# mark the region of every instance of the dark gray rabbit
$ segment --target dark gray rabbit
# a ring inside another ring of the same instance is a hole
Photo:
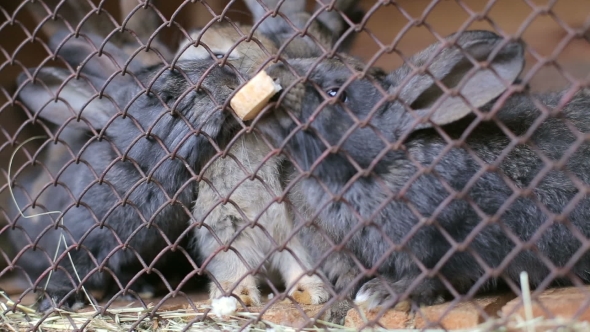
[[[497,120],[516,136],[523,136],[544,114],[537,104],[551,110],[560,106],[569,92],[532,95],[507,90],[524,68],[523,43],[506,40],[488,31],[469,31],[451,36],[412,57],[400,68],[385,76],[377,70],[365,70],[363,65],[331,59],[325,60],[312,70],[314,60],[290,60],[288,64],[301,74],[308,73],[306,80],[297,80],[284,63],[268,68],[269,75],[280,79],[285,89],[279,100],[281,107],[265,113],[255,125],[278,146],[284,145],[284,151],[303,173],[293,172],[291,198],[300,218],[312,222],[301,238],[338,291],[355,296],[358,304],[366,307],[387,306],[408,298],[418,304],[432,304],[455,292],[467,292],[476,287],[493,289],[500,281],[510,280],[518,284],[520,271],[527,271],[533,287],[550,277],[550,264],[561,267],[571,263],[573,275],[585,282],[590,282],[590,259],[581,242],[590,236],[590,201],[584,193],[590,180],[590,145],[580,137],[590,131],[590,100],[587,92],[579,92],[564,106],[560,117],[548,116],[529,138],[515,145],[496,121],[477,118],[473,109],[481,108],[484,114],[494,110]],[[464,97],[446,94],[435,82],[432,77],[458,92]],[[558,161],[566,157],[561,167],[547,168],[543,160]],[[572,284],[570,276],[553,276],[557,284]],[[485,271],[494,268],[502,268],[501,278],[496,278]],[[520,241],[533,247],[519,249]],[[441,278],[455,288],[448,290]],[[328,251],[340,244],[343,250]],[[490,61],[488,66],[477,65],[486,60]]]
[[[90,133],[84,144],[75,144],[69,159],[58,172],[51,174],[56,184],[45,186],[39,200],[45,206],[27,209],[27,214],[49,211],[63,211],[62,227],[55,228],[57,217],[43,216],[33,220],[17,219],[11,237],[19,250],[35,242],[36,251],[29,248],[19,260],[23,265],[32,260],[51,263],[59,235],[65,236],[73,266],[61,247],[59,251],[59,263],[47,286],[48,296],[39,305],[39,310],[44,311],[53,307],[52,299],[67,310],[83,299],[77,276],[89,290],[102,290],[115,280],[123,285],[146,266],[164,263],[167,254],[188,226],[191,204],[194,199],[194,179],[202,165],[228,141],[239,124],[229,112],[223,111],[224,103],[240,83],[232,69],[217,66],[213,60],[178,62],[174,71],[159,65],[146,67],[139,61],[131,61],[124,76],[121,69],[129,57],[113,44],[105,43],[101,57],[96,50],[103,41],[98,37],[86,38],[69,36],[69,40],[57,50],[59,54],[72,68],[80,69],[80,78],[76,78],[68,68],[40,67],[19,76],[19,98],[33,114],[66,130],[81,130]],[[60,44],[64,37],[56,34],[53,45]],[[43,289],[45,280],[36,285]]]
[[[206,180],[199,183],[198,195],[194,207],[194,221],[204,225],[195,229],[196,241],[199,252],[208,263],[205,267],[215,280],[210,285],[210,297],[214,299],[232,293],[247,305],[261,305],[261,297],[257,280],[260,275],[273,276],[268,273],[251,273],[260,266],[264,267],[264,272],[278,272],[286,287],[286,292],[298,303],[315,304],[324,302],[330,297],[325,284],[318,275],[305,275],[312,268],[308,252],[294,234],[295,226],[285,203],[276,201],[283,191],[280,175],[284,158],[273,154],[268,144],[255,133],[242,133],[229,148],[228,154],[211,162],[203,173]],[[269,60],[268,52],[273,55],[288,38],[281,39],[276,36],[267,36],[269,26],[277,31],[282,25],[286,33],[291,28],[285,20],[279,18],[271,20],[270,24],[263,23],[266,33],[254,33],[255,38],[264,46],[260,47],[255,41],[245,42],[233,26],[226,24],[215,24],[202,31],[198,30],[191,33],[191,37],[201,42],[190,48],[188,40],[180,46],[176,56],[180,59],[202,59],[227,57],[228,62],[236,68],[245,76],[253,75]],[[312,43],[300,43],[284,49],[283,57],[298,56],[305,54],[319,54],[320,47]],[[288,1],[288,6],[280,7],[286,17],[305,18],[304,24],[310,17],[304,7],[305,1]],[[323,47],[330,49],[341,32],[316,29],[309,33],[325,43]],[[257,0],[245,0],[256,11]],[[234,250],[220,251],[221,246],[231,245]],[[267,4],[276,6],[279,0],[266,0]],[[254,22],[264,17],[254,12]],[[357,1],[336,1],[356,4]],[[254,172],[256,177],[249,179]]]

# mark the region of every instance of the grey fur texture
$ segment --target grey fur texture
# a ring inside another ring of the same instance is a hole
[[[204,171],[205,182],[201,180],[193,212],[195,222],[202,223],[196,230],[196,243],[203,258],[209,264],[205,267],[214,279],[210,286],[210,298],[218,298],[232,293],[247,305],[261,305],[261,295],[257,285],[259,276],[273,276],[267,272],[278,272],[286,285],[286,292],[299,303],[314,304],[325,302],[329,295],[324,283],[318,275],[305,275],[311,268],[311,262],[307,250],[300,242],[295,233],[295,226],[285,204],[277,201],[283,190],[280,175],[283,157],[274,155],[268,144],[256,134],[241,133],[229,148],[228,156],[218,156]],[[276,40],[277,36],[270,37],[271,31],[262,29],[266,33],[254,33],[255,38],[262,43],[262,48],[254,41],[244,42],[233,26],[218,23],[203,31],[196,30],[190,36],[201,43],[191,47],[189,40],[179,47],[177,56],[180,60],[187,59],[225,58],[245,76],[254,75],[268,60],[267,52],[275,53],[284,40]],[[283,56],[298,56],[304,54],[313,54],[319,47],[314,44],[300,43],[285,49]],[[287,17],[310,17],[303,7],[294,6],[301,1],[291,1],[287,7],[282,9]],[[328,48],[341,32],[315,29],[316,38],[325,42]],[[276,30],[288,23],[281,18],[271,20],[265,27]],[[245,1],[255,10],[255,0]],[[254,11],[254,21],[261,19]],[[267,4],[280,3],[267,0]],[[224,246],[232,247],[228,250],[222,250]],[[354,4],[358,1],[343,1]]]
[[[484,289],[493,289],[501,281],[518,283],[520,271],[527,271],[532,287],[551,281],[563,285],[571,284],[573,278],[589,283],[590,258],[580,239],[590,237],[590,201],[585,193],[590,179],[590,145],[579,137],[590,132],[590,101],[586,92],[579,92],[563,108],[559,116],[548,116],[529,138],[516,145],[497,123],[501,123],[516,136],[523,136],[543,114],[542,108],[554,109],[562,103],[568,92],[530,96],[527,92],[507,94],[507,87],[517,78],[524,64],[523,44],[506,40],[489,31],[470,31],[450,36],[445,43],[438,43],[417,54],[400,68],[385,76],[377,70],[369,70],[353,79],[365,66],[327,59],[312,70],[312,60],[290,60],[288,64],[299,74],[308,73],[305,80],[296,78],[284,63],[267,69],[287,87],[280,99],[282,107],[267,112],[254,124],[278,146],[282,146],[295,166],[291,174],[292,188],[290,196],[299,218],[312,223],[305,230],[301,240],[311,250],[315,262],[335,285],[336,292],[347,292],[360,305],[370,308],[393,305],[409,298],[417,304],[432,304],[449,295],[468,292],[477,283]],[[546,262],[558,267],[572,264],[571,273],[548,281],[550,269]],[[462,94],[466,99],[446,95],[433,81],[433,77]],[[538,175],[546,166],[543,159],[557,161],[568,156],[561,166],[547,169],[544,176]],[[485,269],[502,267],[499,279],[487,273]],[[498,122],[478,118],[494,110]],[[474,65],[484,60],[491,60],[489,68]],[[455,290],[448,290],[440,278],[445,278]],[[509,262],[505,259],[514,251],[518,252]],[[580,144],[575,151],[570,151],[577,140]],[[455,39],[460,47],[449,47]],[[318,108],[327,98],[332,101]],[[475,126],[468,136],[465,131]]]
[[[77,130],[87,135],[85,144],[73,144],[72,151],[61,155],[66,159],[52,162],[49,172],[56,182],[43,188],[35,208],[27,208],[27,214],[50,211],[63,211],[63,224],[54,216],[45,216],[32,219],[17,218],[10,236],[18,250],[26,249],[17,262],[35,278],[51,263],[59,235],[64,235],[77,273],[88,290],[103,290],[115,282],[122,290],[133,277],[141,278],[145,271],[139,271],[153,264],[156,269],[160,268],[189,225],[190,207],[195,195],[195,179],[203,164],[230,140],[239,124],[223,105],[240,83],[232,69],[217,66],[212,60],[178,62],[173,71],[160,65],[146,67],[139,61],[132,61],[123,75],[122,69],[128,56],[115,46],[107,42],[100,57],[96,51],[98,37],[72,37],[57,52],[73,68],[80,69],[80,78],[75,78],[67,68],[41,67],[19,76],[19,97],[27,108],[39,117],[60,126],[64,135]],[[68,310],[84,299],[70,260],[61,246],[58,266],[48,284],[47,295],[38,306],[39,311],[49,310],[56,304]],[[36,286],[43,288],[47,275],[43,275]],[[76,139],[64,136],[67,146]],[[26,206],[31,204],[26,199],[18,205]],[[56,35],[56,40],[62,41],[63,36]]]

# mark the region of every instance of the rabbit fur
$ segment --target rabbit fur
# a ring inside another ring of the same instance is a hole
[[[566,104],[571,91],[535,95],[508,88],[524,67],[524,45],[519,41],[509,41],[489,31],[467,31],[452,35],[408,59],[402,67],[386,75],[378,69],[366,69],[363,64],[326,59],[313,68],[313,60],[294,59],[268,67],[267,73],[287,86],[280,97],[280,107],[269,109],[252,124],[277,146],[282,146],[292,162],[290,199],[297,208],[295,216],[308,224],[302,231],[301,241],[339,293],[348,293],[361,306],[366,308],[389,307],[408,299],[417,305],[436,303],[456,294],[494,289],[498,284],[519,285],[519,273],[526,270],[532,287],[551,282],[561,285],[573,284],[571,277],[589,283],[590,258],[582,243],[590,236],[590,201],[584,193],[590,180],[589,143],[581,138],[590,132],[590,100],[586,91],[579,92]],[[513,145],[500,123],[517,137],[523,137],[546,110],[561,110],[561,116],[548,115],[528,139]],[[559,268],[571,264],[571,275],[552,276],[547,261]],[[435,84],[433,78],[465,97],[450,95]],[[556,162],[563,159],[562,167],[545,168],[544,159]],[[307,75],[305,80],[298,80],[291,70]],[[495,277],[485,270],[500,269],[500,276]],[[490,66],[473,65],[488,60]],[[519,248],[520,240],[530,246]],[[487,118],[492,111],[496,121]],[[317,107],[327,99],[324,108]]]

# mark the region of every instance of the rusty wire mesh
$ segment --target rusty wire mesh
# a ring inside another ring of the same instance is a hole
[[[490,329],[508,324],[509,317],[499,317],[474,299],[485,293],[522,295],[519,271],[529,272],[533,301],[549,287],[572,286],[586,298],[572,314],[575,320],[588,309],[589,254],[588,152],[590,97],[588,92],[590,4],[575,0],[401,1],[297,0],[161,1],[22,0],[0,1],[2,65],[0,221],[0,287],[4,295],[1,319],[22,311],[20,329],[37,330],[58,313],[54,306],[91,313],[81,318],[59,312],[73,329],[96,328],[94,323],[130,304],[139,311],[124,329],[154,329],[167,321],[165,312],[184,309],[180,329],[200,328],[215,314],[205,299],[231,296],[240,308],[232,328],[269,327],[270,314],[296,315],[295,327],[341,325],[349,309],[370,311],[359,328],[377,326],[392,306],[425,320],[419,328],[445,328],[445,320],[461,302],[472,301],[481,321],[494,321]],[[263,67],[284,88],[254,120],[242,122],[229,108],[231,96]],[[446,301],[436,319],[422,313],[424,307]],[[44,312],[23,311],[22,303]],[[545,316],[555,316],[538,304]]]

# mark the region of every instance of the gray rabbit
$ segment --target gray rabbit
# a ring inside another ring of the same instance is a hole
[[[160,65],[148,67],[135,60],[125,67],[128,56],[111,43],[105,43],[101,57],[96,50],[102,43],[101,37],[87,35],[89,39],[69,37],[68,42],[54,49],[73,68],[78,68],[81,78],[76,78],[68,68],[41,67],[19,76],[19,98],[33,114],[66,130],[82,130],[90,133],[84,144],[75,145],[70,158],[57,173],[51,174],[55,181],[44,188],[41,199],[45,206],[28,209],[28,214],[48,211],[63,211],[62,225],[56,228],[57,217],[43,216],[34,221],[17,218],[11,235],[19,250],[35,243],[35,252],[30,247],[20,259],[25,263],[31,260],[45,260],[50,263],[56,248],[56,238],[64,234],[74,267],[61,247],[58,266],[47,287],[48,296],[38,306],[42,312],[53,307],[52,300],[65,308],[71,308],[82,299],[77,275],[88,289],[103,289],[113,280],[126,286],[124,281],[146,267],[165,263],[166,253],[173,251],[188,226],[191,203],[194,199],[194,180],[203,164],[228,142],[240,125],[230,113],[223,111],[225,101],[241,82],[232,69],[218,66],[211,60],[178,62],[173,70]],[[52,45],[60,44],[65,37],[57,34]]]
[[[280,108],[265,111],[253,124],[277,146],[281,146],[301,172],[292,172],[290,199],[298,206],[297,217],[313,223],[303,231],[302,241],[338,291],[350,294],[359,305],[370,308],[393,305],[408,298],[416,304],[433,304],[453,294],[494,288],[501,281],[518,283],[520,271],[527,271],[532,287],[551,281],[563,285],[573,283],[569,276],[550,275],[550,263],[559,268],[571,264],[571,275],[589,283],[590,259],[583,243],[590,235],[590,201],[585,193],[590,179],[590,145],[582,137],[590,132],[590,100],[586,91],[579,92],[568,102],[571,91],[534,95],[508,88],[520,73],[524,63],[522,42],[506,40],[489,31],[470,31],[453,35],[410,58],[403,66],[387,75],[358,63],[327,59],[314,67],[312,59],[292,60],[272,66],[266,71],[287,87],[280,97]],[[511,135],[524,138],[536,121],[541,124],[528,138],[512,144]],[[562,109],[558,116],[546,114],[545,110]],[[488,269],[500,269],[500,278],[488,273]],[[305,79],[298,79],[288,67],[301,74],[307,74]],[[544,161],[562,162],[560,166],[548,167]],[[489,113],[494,113],[496,120],[489,120]]]
[[[273,154],[268,144],[255,133],[241,133],[231,145],[227,156],[221,156],[210,163],[203,173],[193,211],[195,222],[204,224],[196,229],[196,242],[199,252],[208,263],[205,267],[215,280],[210,285],[210,298],[218,298],[229,292],[240,298],[244,305],[261,305],[261,297],[257,285],[257,270],[268,267],[271,272],[278,271],[286,285],[287,293],[299,303],[314,304],[325,302],[330,297],[324,282],[316,275],[305,275],[311,268],[309,254],[296,235],[295,226],[285,204],[277,200],[283,191],[280,175],[284,158]],[[203,31],[195,30],[190,37],[201,42],[192,48],[189,40],[180,46],[176,56],[181,60],[188,59],[226,58],[230,63],[246,76],[251,75],[263,67],[269,58],[268,54],[274,54],[285,40],[276,37],[270,38],[271,28],[276,30],[288,24],[281,18],[276,18],[269,24],[263,22],[261,32],[254,31],[255,40],[243,41],[234,27],[228,24],[215,24]],[[318,46],[311,43],[296,43],[284,49],[283,57],[318,54]],[[295,5],[306,3],[300,0],[287,2],[291,7],[284,8],[286,17],[304,18],[303,24],[310,18],[304,7]],[[330,48],[340,32],[315,29],[316,38],[325,43],[323,47]],[[262,18],[257,9],[257,0],[245,0],[254,13],[254,22]],[[219,250],[224,246],[232,246],[230,250]],[[274,2],[267,0],[267,5]]]

